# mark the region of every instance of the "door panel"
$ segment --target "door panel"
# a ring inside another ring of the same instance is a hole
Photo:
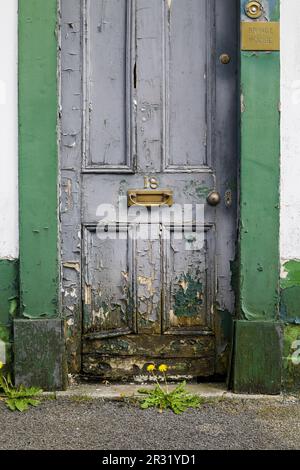
[[[161,265],[161,244],[159,238],[150,240],[144,236],[142,240],[138,238],[135,242],[136,249],[134,255],[134,261],[136,268],[136,275],[133,280],[134,284],[136,304],[137,334],[161,334],[161,284],[162,280]],[[144,223],[135,228],[145,234],[149,227]],[[158,227],[154,225],[153,229],[158,231]]]
[[[65,200],[62,209],[62,247],[64,307],[69,322],[72,310],[70,296],[81,291],[82,307],[82,369],[84,373],[109,378],[133,377],[143,375],[149,362],[163,360],[169,365],[173,376],[209,376],[218,371],[218,353],[227,350],[218,321],[218,310],[234,313],[234,297],[231,285],[231,263],[235,256],[237,195],[236,174],[236,92],[237,2],[232,0],[94,0],[62,0],[62,126],[61,169]],[[174,204],[169,208],[126,207],[128,190],[173,190]],[[221,202],[216,208],[207,204],[207,195],[214,190],[220,192]],[[80,28],[81,42],[73,40],[69,26],[71,17],[76,28]],[[222,52],[230,53],[232,59],[228,66],[220,64],[219,57]],[[80,66],[68,67],[71,55],[81,58]],[[67,269],[76,265],[75,274]],[[78,95],[82,103],[78,108]],[[81,241],[76,240],[79,231]]]
[[[116,332],[128,333],[133,331],[133,320],[132,311],[130,307],[132,294],[129,279],[132,269],[130,267],[132,256],[132,245],[128,239],[98,239],[96,227],[85,227],[83,232],[84,238],[84,267],[85,271],[84,276],[83,292],[84,300],[84,333],[89,333],[98,332],[103,335]],[[123,232],[127,236],[127,227],[119,227],[119,233]]]
[[[207,258],[214,254],[214,249],[213,245],[215,236],[213,227],[208,227],[204,229],[203,238],[203,245],[191,247],[189,245],[194,243],[195,236],[195,232],[186,230],[183,237],[178,237],[178,232],[182,232],[182,227],[163,227],[168,233],[164,245],[164,254],[163,258],[165,265],[163,268],[164,276],[164,290],[162,298],[164,317],[163,334],[200,334],[206,332],[212,331],[213,327],[212,323],[211,312],[212,303],[213,299],[212,295],[214,286],[214,260]],[[197,233],[199,235],[200,228]],[[210,269],[206,269],[209,265]]]
[[[126,0],[115,0],[103,1],[87,0],[83,2],[84,40],[84,50],[85,90],[86,107],[84,115],[86,122],[85,148],[86,158],[85,167],[91,169],[98,169],[128,168],[130,164],[131,154],[127,148],[128,129],[127,110],[129,105],[127,97],[127,67],[130,51],[130,34],[131,2]]]
[[[168,167],[181,169],[198,168],[207,164],[207,151],[206,147],[207,133],[207,88],[210,60],[208,53],[207,43],[210,42],[211,20],[210,10],[212,2],[187,0],[174,0],[167,14],[166,36],[166,87],[167,137],[168,144],[167,155],[167,161]]]

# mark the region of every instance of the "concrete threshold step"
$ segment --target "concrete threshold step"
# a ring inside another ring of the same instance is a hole
[[[56,392],[56,398],[85,398],[96,399],[119,400],[130,398],[136,398],[141,396],[138,392],[140,388],[144,388],[149,389],[153,388],[154,384],[110,384],[81,383],[72,385],[65,391]],[[271,396],[269,395],[259,395],[237,394],[227,391],[226,384],[218,383],[201,383],[199,384],[191,383],[186,385],[189,392],[204,398],[211,399],[265,399],[282,400],[282,395]],[[171,392],[176,386],[176,384],[170,384],[169,389]]]

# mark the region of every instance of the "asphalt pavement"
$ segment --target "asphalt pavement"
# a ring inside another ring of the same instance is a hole
[[[1,434],[0,449],[45,449],[132,450],[179,450],[218,449],[300,449],[300,399],[288,396],[279,398],[250,399],[217,397],[209,399],[197,410],[191,410],[177,416],[170,411],[160,413],[156,410],[141,410],[136,402],[103,399],[76,395],[68,398],[60,397],[56,399],[50,396],[43,399],[41,405],[24,413],[10,412],[0,401],[0,418]]]

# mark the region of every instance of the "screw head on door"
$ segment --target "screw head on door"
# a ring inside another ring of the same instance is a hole
[[[229,64],[231,62],[231,58],[229,54],[225,53],[221,54],[220,58],[220,62],[225,65]]]

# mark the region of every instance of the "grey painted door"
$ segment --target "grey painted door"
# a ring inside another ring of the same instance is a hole
[[[130,377],[144,375],[148,363],[163,361],[168,364],[172,375],[206,376],[225,371],[228,351],[228,325],[234,310],[234,298],[231,282],[231,263],[235,258],[237,189],[236,182],[236,93],[237,1],[228,0],[62,0],[61,119],[62,232],[63,304],[69,330],[69,347],[71,362],[77,362],[79,349],[78,336],[82,337],[82,371],[87,374],[110,378]],[[220,193],[218,206],[209,205],[207,198],[212,191]],[[166,204],[162,207],[145,207],[155,197]],[[224,52],[230,55],[231,61],[225,65],[219,58]]]

